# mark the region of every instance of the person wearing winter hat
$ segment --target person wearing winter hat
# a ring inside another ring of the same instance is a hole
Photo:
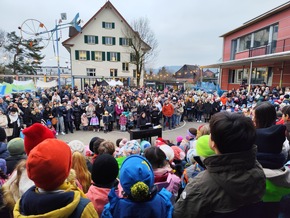
[[[16,204],[13,213],[15,217],[27,216],[40,217],[98,217],[93,205],[85,196],[81,191],[65,181],[70,172],[72,161],[72,154],[70,148],[65,142],[55,139],[46,139],[40,143],[33,149],[31,151],[27,159],[26,165],[29,178],[34,181],[35,185],[26,191],[19,201]]]
[[[84,143],[79,140],[73,140],[68,143],[68,144],[70,148],[72,153],[76,152],[77,151],[84,155],[85,157],[85,147]]]
[[[144,153],[145,149],[149,148],[150,146],[151,148],[151,145],[149,141],[144,140],[142,141],[141,141],[140,145],[141,149],[141,153]]]
[[[183,137],[181,136],[179,136],[176,138],[177,146],[179,146],[183,139]]]
[[[7,168],[5,159],[0,158],[0,189],[4,183],[5,183],[8,178],[7,173]],[[2,204],[0,210],[0,216],[1,214],[1,209],[3,206]],[[3,191],[1,190],[0,190],[1,193]]]
[[[207,169],[201,172],[194,178],[190,180],[181,194],[179,200],[175,203],[173,217],[208,217],[217,216],[238,217],[261,217],[255,216],[257,211],[251,210],[262,198],[265,191],[266,184],[265,177],[261,165],[257,162],[256,155],[257,148],[254,144],[256,135],[255,129],[251,119],[241,114],[226,112],[221,112],[213,115],[210,121],[210,127],[211,133],[209,143],[210,148],[214,150],[215,154],[205,158],[204,163]]]
[[[276,119],[276,111],[274,106],[269,102],[263,102],[256,105],[253,112],[253,119],[256,129],[257,136],[255,142],[258,148],[257,155],[257,159],[262,166],[266,177],[266,191],[263,198],[262,212],[261,217],[278,217],[279,208],[282,203],[282,199],[290,194],[290,168],[285,166],[289,153],[289,143],[285,135],[286,129],[286,125],[275,125]],[[284,109],[281,110],[285,113]]]
[[[118,181],[116,179],[118,175],[119,169],[118,164],[114,157],[112,155],[106,154],[102,154],[97,157],[93,164],[92,175],[93,184],[90,187],[86,195],[90,200],[93,204],[100,218],[105,205],[109,202],[108,195],[111,189],[112,188],[117,186],[118,185]]]
[[[24,135],[24,146],[26,154],[29,155],[30,152],[34,147],[45,139],[50,138],[55,138],[55,137],[51,130],[39,123],[36,123],[30,126],[31,127],[26,128],[22,131]]]
[[[18,163],[22,160],[27,158],[26,154],[25,156],[24,145],[24,140],[21,138],[15,138],[11,140],[10,140],[7,145],[7,148],[9,152],[10,156],[6,158],[7,169],[7,173],[8,175],[12,173]]]
[[[163,188],[159,193],[157,190],[155,185],[154,187],[154,175],[153,170],[151,165],[146,158],[140,155],[131,155],[124,161],[120,170],[120,182],[123,189],[123,198],[117,197],[115,188],[111,189],[109,196],[109,203],[105,205],[102,215],[103,218],[110,217],[154,217],[167,218],[172,217],[173,208],[171,202],[170,203],[171,193]]]
[[[174,158],[174,152],[172,148],[168,145],[165,144],[158,147],[165,153],[166,157],[166,159],[170,162],[172,162]]]
[[[136,140],[131,140],[129,141],[125,144],[123,152],[124,156],[129,156],[135,154],[140,154],[141,150],[141,148],[139,142]]]

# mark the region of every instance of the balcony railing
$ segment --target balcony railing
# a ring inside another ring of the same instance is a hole
[[[288,38],[286,39],[276,41],[276,40],[268,44],[268,45],[256,48],[250,48],[249,51],[249,57],[252,57],[264,55],[277,53],[281,52],[290,51],[290,38]]]

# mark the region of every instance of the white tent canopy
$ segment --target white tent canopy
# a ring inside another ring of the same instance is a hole
[[[36,87],[41,88],[49,88],[56,87],[57,85],[57,81],[54,80],[49,82],[45,82],[40,80],[37,80],[36,85]]]
[[[107,81],[109,85],[109,86],[113,86],[113,87],[118,85],[119,86],[123,86],[123,83],[120,81],[110,80],[112,81]]]

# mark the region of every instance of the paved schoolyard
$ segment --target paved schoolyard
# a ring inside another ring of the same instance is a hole
[[[69,142],[73,140],[78,140],[82,141],[85,145],[89,144],[90,140],[94,137],[97,136],[104,139],[109,140],[115,143],[117,139],[122,138],[127,138],[129,139],[130,137],[128,132],[114,131],[106,133],[101,132],[103,131],[97,132],[89,131],[85,131],[79,130],[81,131],[74,131],[74,133],[70,133],[65,135],[59,135],[57,138],[66,142]],[[183,125],[175,129],[162,131],[162,134],[163,138],[171,141],[174,143],[176,142],[176,138],[177,136],[181,136],[185,137],[186,135],[187,130],[192,127],[198,128],[199,126],[204,124],[205,123],[189,122],[184,122]],[[152,137],[152,142],[155,138],[157,137]]]

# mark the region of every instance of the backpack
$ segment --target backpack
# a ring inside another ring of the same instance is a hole
[[[74,211],[70,216],[70,218],[80,218],[83,212],[85,207],[86,207],[89,202],[90,204],[90,200],[86,198],[81,198],[79,203],[75,210]]]

